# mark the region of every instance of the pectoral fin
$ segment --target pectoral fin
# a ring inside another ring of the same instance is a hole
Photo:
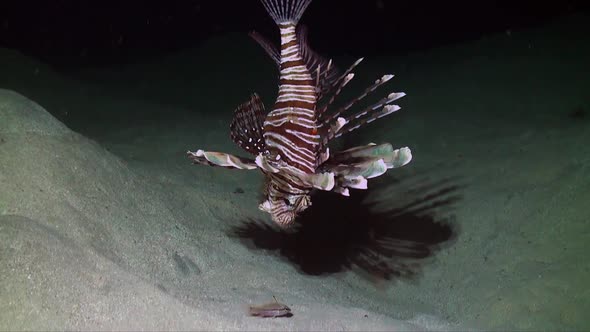
[[[406,147],[394,150],[389,143],[378,145],[372,143],[365,146],[356,147],[333,154],[319,169],[323,172],[330,172],[334,173],[336,181],[333,190],[342,194],[348,196],[348,188],[363,189],[367,189],[367,180],[384,174],[388,169],[400,167],[410,162],[412,158],[410,149]]]
[[[188,158],[192,160],[194,164],[199,164],[212,166],[216,166],[234,169],[247,169],[249,170],[258,168],[256,164],[253,160],[236,156],[230,154],[218,152],[214,152],[199,150],[195,152],[187,151]]]

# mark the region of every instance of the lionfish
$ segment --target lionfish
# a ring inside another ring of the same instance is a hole
[[[312,0],[260,0],[280,30],[281,42],[280,51],[270,42],[254,31],[249,35],[264,48],[280,69],[280,77],[278,97],[271,111],[267,113],[259,96],[254,94],[236,109],[230,125],[231,139],[247,152],[253,155],[254,159],[241,157],[225,153],[200,150],[186,152],[193,163],[236,169],[260,169],[265,177],[263,193],[264,199],[258,208],[270,214],[272,220],[284,228],[291,226],[299,214],[311,205],[311,193],[313,189],[336,192],[348,197],[350,188],[367,190],[367,180],[384,174],[388,169],[400,167],[410,162],[412,157],[410,149],[406,147],[394,150],[391,144],[369,144],[331,153],[328,146],[330,141],[400,109],[398,105],[391,104],[406,94],[402,92],[391,93],[377,102],[359,111],[347,112],[357,102],[391,79],[394,75],[384,75],[370,86],[359,96],[340,107],[331,107],[344,86],[354,77],[352,71],[363,59],[358,60],[341,75],[331,62],[309,48],[307,41],[307,29],[297,23]]]

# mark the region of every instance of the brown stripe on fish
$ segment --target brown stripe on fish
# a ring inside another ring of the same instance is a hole
[[[296,108],[288,106],[289,107],[277,108],[270,114],[266,117],[266,121],[273,122],[275,127],[281,124],[280,122],[291,120],[290,122],[300,123],[307,123],[311,126],[315,125],[316,118],[313,110],[302,108]]]
[[[275,105],[275,109],[291,108],[295,108],[309,110],[313,111],[316,105],[315,100],[311,102],[308,102],[300,100],[293,100],[294,98],[298,98],[298,96],[292,96],[294,97],[290,98],[286,101],[278,101]],[[303,98],[306,99],[308,98]]]
[[[284,50],[290,47],[297,45],[297,39],[296,41],[295,39],[291,41],[281,45],[281,50]],[[287,35],[283,35],[283,37],[288,37],[291,35],[289,34]]]
[[[300,67],[304,68],[305,66],[305,62],[301,59],[296,59],[298,60],[294,60],[286,61],[281,63],[281,72],[286,69],[294,67]],[[293,54],[287,54],[284,56],[288,56],[292,58],[298,53],[294,52]],[[308,72],[307,74],[309,77],[310,80],[311,78],[311,74],[310,76]]]
[[[281,78],[279,82],[279,84],[283,85],[284,84],[292,85],[309,86],[314,86],[315,82],[312,78],[304,80],[298,79],[289,79]]]

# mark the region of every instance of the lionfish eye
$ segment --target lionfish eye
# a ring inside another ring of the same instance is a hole
[[[283,199],[283,200],[286,205],[289,206],[291,205],[290,201],[286,198]]]

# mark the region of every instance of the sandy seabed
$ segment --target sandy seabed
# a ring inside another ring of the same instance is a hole
[[[0,330],[468,330],[590,330],[586,315],[590,310],[590,261],[586,257],[590,237],[590,51],[588,17],[571,17],[537,29],[514,32],[424,53],[366,59],[350,87],[349,97],[383,74],[396,74],[388,88],[408,93],[399,103],[402,110],[353,134],[341,144],[390,143],[413,148],[413,162],[370,183],[369,192],[353,192],[351,198],[318,194],[310,211],[293,232],[280,232],[257,207],[262,176],[255,171],[235,171],[190,165],[184,152],[199,148],[239,153],[227,134],[233,108],[257,90],[269,106],[277,89],[269,77],[276,78],[272,64],[245,36],[229,36],[210,41],[197,50],[144,64],[65,74],[10,50],[0,50],[0,61],[6,70],[0,79],[0,199]],[[272,301],[272,295],[293,309],[293,317],[272,319],[249,318],[246,307]],[[240,47],[251,63],[231,61],[229,47]]]

